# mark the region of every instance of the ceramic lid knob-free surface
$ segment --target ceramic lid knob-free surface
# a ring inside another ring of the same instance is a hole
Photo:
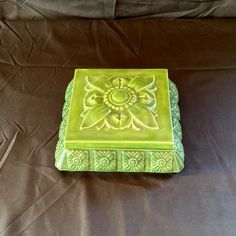
[[[63,120],[61,124],[59,135],[59,139],[56,150],[56,167],[61,170],[75,171],[136,172],[143,172],[164,173],[179,172],[183,167],[184,154],[183,147],[181,142],[182,136],[181,128],[179,123],[178,92],[175,85],[168,78],[168,74],[166,69],[79,69],[75,71],[74,79],[68,86],[66,93],[66,99],[63,111]]]

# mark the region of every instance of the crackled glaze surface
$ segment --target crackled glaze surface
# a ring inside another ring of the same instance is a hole
[[[60,127],[59,136],[59,140],[56,149],[56,167],[61,170],[78,171],[88,171],[111,172],[121,171],[122,172],[141,172],[164,173],[178,172],[183,168],[184,154],[183,146],[181,142],[182,136],[181,128],[179,122],[179,112],[177,112],[176,108],[178,101],[178,92],[176,86],[170,80],[169,83],[170,105],[169,109],[172,111],[171,116],[173,128],[173,148],[169,149],[139,149],[135,148],[129,149],[114,149],[110,148],[102,149],[75,149],[66,148],[64,144],[66,132],[65,132],[68,120],[73,88],[74,86],[74,79],[68,86],[65,97],[66,101],[64,105],[62,115],[63,119]]]
[[[129,128],[139,130],[142,128],[153,129],[158,129],[157,115],[156,111],[157,103],[157,99],[156,95],[157,89],[155,81],[155,76],[151,76],[142,78],[138,76],[134,77],[109,77],[101,77],[97,79],[93,79],[88,76],[86,78],[86,93],[83,102],[83,111],[81,115],[83,119],[81,123],[80,129],[88,129],[92,127],[97,127],[98,130],[103,128],[118,129],[125,129]]]

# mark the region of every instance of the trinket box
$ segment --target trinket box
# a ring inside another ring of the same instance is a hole
[[[180,123],[180,113],[178,105],[178,92],[174,83],[169,80],[167,69],[76,69],[73,80],[68,85],[65,96],[65,102],[62,114],[62,120],[59,132],[59,140],[57,144],[55,155],[55,165],[59,170],[68,171],[125,172],[175,173],[182,170],[184,165],[184,152],[182,142],[182,135]]]

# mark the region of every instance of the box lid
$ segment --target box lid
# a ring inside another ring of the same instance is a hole
[[[73,82],[72,98],[69,111],[69,115],[66,129],[65,144],[66,148],[94,149],[98,148],[109,149],[133,149],[173,149],[173,130],[171,120],[168,73],[166,69],[76,69]]]

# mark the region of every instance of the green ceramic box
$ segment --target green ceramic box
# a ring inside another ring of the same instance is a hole
[[[165,69],[77,69],[71,82],[68,86],[65,96],[65,102],[62,115],[62,121],[59,132],[59,140],[56,149],[55,158],[56,160],[55,165],[59,170],[72,171],[122,172],[174,173],[182,170],[184,161],[184,153],[181,141],[182,137],[181,127],[179,122],[180,118],[180,113],[178,105],[178,92],[176,86],[168,78],[168,71]]]

